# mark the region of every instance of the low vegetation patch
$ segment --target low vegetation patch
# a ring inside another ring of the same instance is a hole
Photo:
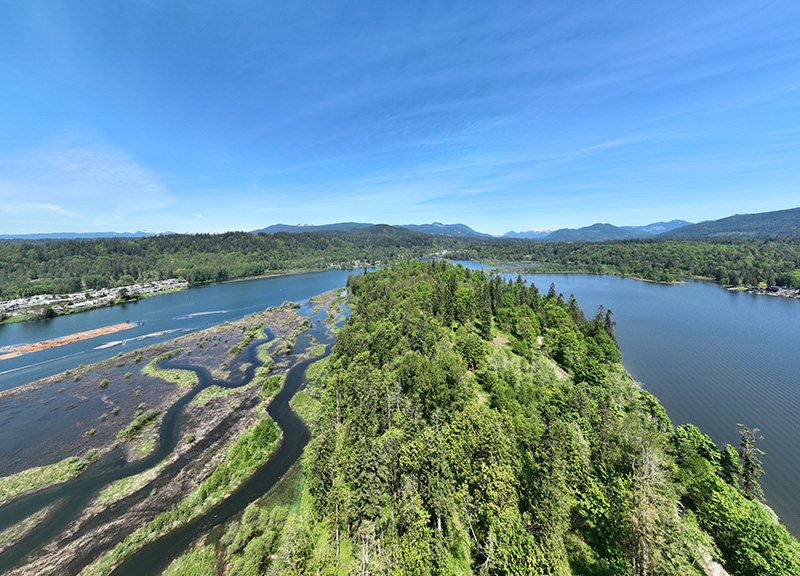
[[[220,541],[225,548],[229,576],[243,576],[263,573],[264,557],[274,554],[290,510],[290,506],[282,505],[263,507],[252,504],[245,509],[240,522],[235,522],[230,525]]]
[[[111,484],[100,493],[99,498],[102,503],[107,505],[134,493],[156,477],[158,473],[166,467],[168,461],[164,460],[152,468],[136,475],[121,479]]]
[[[308,423],[313,423],[315,420],[320,407],[320,402],[314,398],[305,390],[302,390],[297,392],[290,402],[291,406],[304,421]]]
[[[250,326],[246,331],[244,337],[240,343],[230,348],[229,353],[233,355],[238,355],[256,336],[263,337],[263,332],[264,324],[259,324],[254,326]]]
[[[270,353],[270,348],[274,346],[278,342],[277,338],[259,346],[258,351],[258,359],[263,363],[272,362],[272,356]]]
[[[172,357],[186,349],[182,348],[160,355],[149,363],[142,369],[142,373],[146,375],[164,380],[175,384],[182,388],[192,387],[199,382],[197,375],[193,372],[187,370],[173,369],[162,369],[157,366],[162,361]]]
[[[15,542],[14,541],[44,520],[49,510],[49,506],[30,516],[18,523],[0,532],[0,552],[4,551]]]
[[[148,434],[148,435],[140,439],[139,443],[136,445],[135,450],[137,457],[141,458],[147,455],[155,449],[158,438],[158,434]],[[154,420],[145,428],[152,428],[155,424]]]
[[[32,468],[0,479],[0,505],[8,502],[20,495],[44,487],[63,482],[82,473],[88,464],[97,457],[97,451],[92,451],[83,458],[71,457],[50,465]]]
[[[214,572],[215,546],[210,544],[205,546],[195,549],[181,556],[171,563],[167,569],[162,576],[206,576]]]
[[[329,359],[325,358],[317,361],[311,364],[306,370],[306,378],[310,381],[314,382],[323,376],[329,363]]]
[[[193,400],[189,403],[189,407],[202,406],[204,405],[213,399],[232,394],[240,389],[228,389],[217,386],[210,386],[197,394]]]
[[[141,434],[146,426],[150,423],[155,421],[160,416],[160,410],[149,410],[137,416],[131,424],[117,434],[117,440],[123,440],[136,437]]]
[[[285,375],[273,375],[266,378],[263,382],[260,393],[263,399],[268,400],[273,398],[279,392],[283,385],[285,379]]]

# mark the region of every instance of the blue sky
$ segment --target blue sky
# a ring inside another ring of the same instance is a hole
[[[630,226],[677,218],[693,221],[800,206],[800,2],[642,2],[637,0],[578,2],[313,2],[27,1],[0,1],[0,234],[76,231],[201,231],[252,230],[276,223],[382,222],[391,223],[461,222],[486,233],[585,226],[599,221]]]

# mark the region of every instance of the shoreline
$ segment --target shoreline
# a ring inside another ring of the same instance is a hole
[[[139,301],[156,295],[177,292],[188,289],[190,285],[184,279],[169,279],[95,290],[88,289],[80,292],[64,294],[44,294],[22,298],[0,301],[0,325],[32,321],[70,315],[111,306]],[[9,310],[21,312],[7,316]]]
[[[684,279],[669,281],[654,280],[637,276],[616,273],[607,271],[601,272],[596,272],[581,270],[550,270],[539,268],[534,265],[512,264],[507,263],[495,266],[475,261],[481,264],[492,267],[481,272],[488,273],[494,272],[506,274],[547,275],[565,274],[569,275],[574,274],[582,274],[596,276],[611,276],[656,284],[667,285],[679,285],[685,283],[686,279],[694,281],[714,281],[707,278],[696,278],[688,277]]]
[[[84,312],[143,300],[154,296],[188,290],[194,288],[252,280],[294,275],[318,272],[325,272],[329,270],[356,270],[361,268],[321,268],[317,269],[298,269],[230,279],[219,282],[208,282],[191,285],[181,278],[181,282],[186,282],[182,286],[145,294],[141,294],[134,298],[126,300],[117,299],[99,302],[95,305],[89,305],[76,309],[56,312],[53,317],[67,316]],[[40,317],[33,317],[29,314],[19,314],[13,316],[9,316],[4,319],[0,319],[0,325],[28,322],[45,319]],[[114,288],[115,290],[130,289],[135,285]]]
[[[795,299],[800,300],[800,290],[779,286],[760,287],[735,285],[736,286],[725,286],[725,289],[731,292],[743,292],[749,294]]]

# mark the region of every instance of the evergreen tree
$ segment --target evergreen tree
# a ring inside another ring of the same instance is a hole
[[[758,428],[751,429],[741,424],[737,424],[741,435],[739,454],[742,461],[742,489],[746,497],[751,500],[764,500],[764,495],[758,479],[763,474],[763,470],[758,455],[764,453],[759,449],[755,447],[756,435],[759,430]]]

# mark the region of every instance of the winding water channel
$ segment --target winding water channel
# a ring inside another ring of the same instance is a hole
[[[233,390],[250,382],[259,363],[257,358],[258,346],[274,336],[266,330],[268,338],[252,341],[232,366],[231,375],[226,381],[214,378],[207,369],[178,360],[164,360],[160,367],[189,370],[198,375],[199,382],[193,389],[170,407],[163,416],[158,446],[148,457],[128,464],[117,450],[112,451],[91,466],[85,474],[62,484],[19,498],[0,508],[0,532],[52,504],[56,506],[38,527],[21,542],[0,554],[0,572],[4,573],[18,565],[30,554],[49,542],[71,522],[78,518],[90,502],[104,487],[117,480],[135,475],[151,468],[169,456],[180,440],[180,417],[185,406],[210,385]],[[308,341],[306,346],[297,346],[296,350],[304,350],[313,340],[328,345],[323,356],[316,356],[297,362],[289,369],[282,389],[270,403],[267,412],[281,429],[282,437],[278,447],[268,462],[238,487],[234,493],[207,513],[146,547],[117,568],[114,574],[156,574],[197,537],[236,514],[265,493],[281,478],[298,459],[310,437],[308,428],[289,406],[289,401],[305,383],[305,371],[309,364],[329,355],[333,338],[321,323],[325,311],[312,318],[311,327],[298,338]],[[124,501],[127,508],[146,497],[146,491],[141,490]],[[76,573],[92,560],[80,557],[70,568]],[[116,512],[108,510],[91,524],[111,519]],[[182,462],[178,461],[171,466],[178,470]],[[80,528],[85,533],[92,525]],[[120,534],[119,541],[127,534]]]
[[[170,533],[139,551],[111,573],[117,576],[139,576],[143,574],[158,574],[196,539],[240,512],[249,504],[260,498],[281,479],[302,454],[310,438],[310,432],[303,422],[290,407],[289,402],[295,394],[305,383],[305,371],[309,364],[329,354],[332,346],[327,346],[324,356],[311,358],[298,363],[289,371],[282,389],[270,404],[267,411],[280,428],[283,434],[279,447],[267,463],[259,469],[238,488],[232,495],[206,514]],[[323,330],[313,329],[306,337],[313,335],[319,342],[328,343]],[[182,368],[194,369],[187,365],[181,365]]]

